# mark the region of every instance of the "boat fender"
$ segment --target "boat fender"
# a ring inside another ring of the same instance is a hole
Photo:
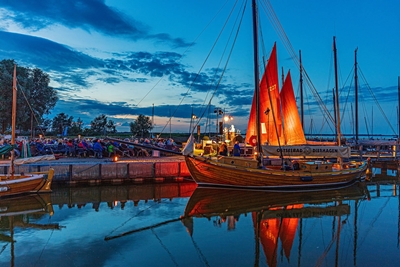
[[[311,176],[302,176],[300,177],[301,181],[308,182],[309,181],[313,181],[313,177]]]

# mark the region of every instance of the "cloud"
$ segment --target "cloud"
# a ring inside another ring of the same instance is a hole
[[[4,21],[6,19],[11,20],[27,30],[36,31],[54,25],[61,25],[72,29],[77,28],[82,29],[88,32],[95,31],[108,36],[127,38],[134,40],[145,39],[150,39],[158,42],[169,43],[174,47],[184,47],[190,45],[180,38],[172,38],[169,34],[163,33],[152,34],[148,33],[148,27],[137,21],[127,16],[122,12],[106,5],[104,0],[56,0],[14,1],[0,0],[0,6],[8,10],[7,15],[2,17]]]
[[[159,78],[167,76],[170,87],[179,86],[197,92],[207,92],[215,87],[216,74],[221,74],[214,69],[210,69],[203,73],[196,73],[188,70],[189,66],[180,63],[182,57],[180,53],[160,51],[153,53],[138,51],[140,52],[114,53],[111,58],[102,59],[93,57],[75,50],[69,47],[43,38],[20,34],[0,31],[0,57],[7,59],[14,59],[20,65],[37,67],[49,73],[52,80],[61,85],[59,90],[72,92],[91,87],[95,80],[108,84],[117,84],[124,81],[141,83],[149,81],[147,77]],[[217,96],[230,95],[239,96],[245,94],[252,94],[249,89],[244,89],[242,85],[225,84],[221,82],[218,86]],[[227,97],[227,105],[232,101],[232,97]],[[132,77],[137,73],[140,77]]]

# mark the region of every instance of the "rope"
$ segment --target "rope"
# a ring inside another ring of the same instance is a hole
[[[205,65],[215,48],[217,43],[225,29],[229,20],[229,19],[232,15],[237,2],[236,0],[236,2],[228,16],[217,38],[213,44],[211,49],[208,54],[206,58],[203,62],[201,67],[192,81],[188,89],[177,106],[172,114],[171,114],[169,119],[166,124],[160,132],[160,136],[171,121],[172,117],[173,117],[182,103],[186,96],[187,96],[194,85],[195,81],[200,77],[201,77],[201,72]],[[205,107],[204,110],[202,114],[198,120],[194,125],[193,130],[199,123],[201,118],[203,118],[206,111]],[[208,105],[210,105],[212,99],[215,94],[217,88],[216,88],[213,93]],[[216,75],[219,69],[220,68],[216,68],[214,76]],[[222,78],[223,74],[223,72],[220,77],[221,77],[218,83],[218,86]],[[221,62],[223,55],[222,56],[220,62]],[[191,128],[191,132],[193,131]],[[208,96],[208,91],[207,94]]]
[[[396,135],[396,132],[388,119],[375,95],[373,91],[366,80],[364,75],[359,66],[358,68],[360,72],[361,76],[366,84],[366,86],[372,97],[374,101],[384,118],[387,124],[388,124],[394,135]]]

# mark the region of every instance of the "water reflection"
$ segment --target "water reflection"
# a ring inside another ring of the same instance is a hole
[[[1,251],[2,254],[9,246],[10,258],[10,265],[15,267],[15,241],[14,234],[15,228],[22,229],[53,230],[59,230],[60,228],[57,223],[51,224],[44,224],[36,223],[36,220],[46,215],[53,216],[53,207],[50,198],[50,194],[32,194],[34,195],[21,196],[5,198],[0,201],[0,242],[4,244]]]
[[[52,194],[0,200],[1,217],[0,266],[219,266],[393,266],[399,261],[400,201],[398,194],[397,175],[380,171],[373,173],[368,182],[341,189],[313,192],[289,193],[199,188],[192,182],[131,185],[117,185],[55,188]]]
[[[350,204],[345,202],[363,200],[368,198],[368,191],[365,183],[358,183],[352,186],[340,189],[322,191],[306,192],[273,192],[202,188],[197,188],[189,200],[185,210],[185,218],[184,222],[191,236],[194,230],[193,217],[204,217],[209,219],[216,217],[213,222],[217,224],[227,223],[227,230],[235,229],[235,224],[243,214],[250,213],[254,228],[255,244],[256,249],[255,266],[259,265],[260,244],[269,266],[277,266],[279,252],[286,257],[288,263],[295,238],[298,237],[301,245],[302,227],[303,219],[330,217],[332,218],[331,230],[332,238],[330,242],[338,245],[341,224],[347,223],[347,218],[350,214]]]

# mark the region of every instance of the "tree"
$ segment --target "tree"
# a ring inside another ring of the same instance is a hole
[[[53,88],[49,86],[50,80],[49,75],[37,68],[33,69],[17,66],[17,126],[19,129],[26,130],[32,129],[43,121],[43,115],[48,114],[55,105],[58,99],[57,93]],[[13,72],[15,61],[10,59],[0,61],[0,95],[2,96],[0,99],[0,125],[3,132],[10,127],[11,122],[12,90]]]
[[[69,132],[71,135],[75,135],[82,134],[83,130],[82,131],[83,122],[81,118],[79,117],[77,120],[72,122],[71,129],[70,128]]]
[[[71,116],[68,117],[68,115],[64,113],[60,113],[55,117],[54,117],[52,121],[52,127],[54,132],[55,130],[58,134],[62,134],[66,126],[67,127],[72,128],[73,117]]]
[[[107,116],[103,114],[98,116],[89,124],[91,125],[90,132],[92,134],[99,135],[104,134],[106,133],[107,117]]]
[[[106,125],[107,133],[115,133],[117,132],[115,124],[113,120],[108,120],[107,124]]]
[[[150,117],[145,116],[142,114],[140,114],[135,121],[130,123],[130,129],[133,135],[135,135],[143,137],[149,136],[150,131],[153,129],[152,121],[151,121]]]

